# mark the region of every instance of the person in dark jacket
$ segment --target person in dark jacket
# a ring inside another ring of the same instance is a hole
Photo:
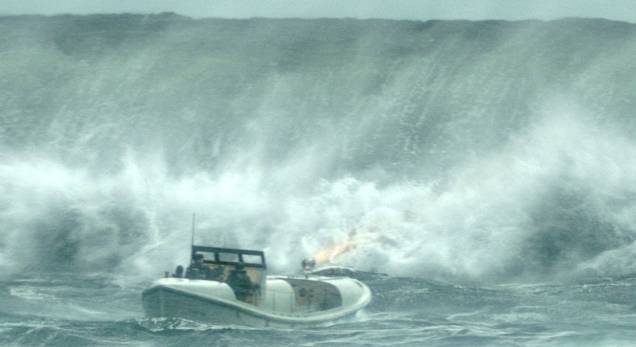
[[[204,263],[204,258],[202,254],[194,254],[192,262],[188,268],[186,272],[186,278],[195,279],[205,279],[209,270],[208,265]]]
[[[182,278],[184,274],[184,269],[182,265],[178,265],[176,268],[175,273],[172,274],[172,277],[177,278]]]
[[[242,263],[238,263],[234,269],[230,273],[227,280],[227,283],[234,291],[237,299],[241,301],[246,301],[249,296],[251,296],[253,287],[252,283],[244,268],[244,266]]]

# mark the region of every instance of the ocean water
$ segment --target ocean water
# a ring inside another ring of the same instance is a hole
[[[122,15],[0,17],[0,345],[19,346],[307,345],[502,346],[629,346],[635,344],[636,159],[636,25],[597,19],[565,19],[553,21],[409,21],[326,19],[196,20],[172,14]],[[259,329],[174,319],[146,319],[141,309],[140,292],[159,276],[189,259],[191,213],[197,214],[196,243],[265,250],[271,274],[295,273],[304,257],[326,255],[325,261],[390,274],[366,281],[374,293],[373,302],[353,319],[300,329]]]
[[[420,345],[451,346],[631,346],[636,338],[635,276],[567,284],[511,284],[486,287],[459,285],[414,278],[378,278],[367,281],[374,293],[373,303],[354,317],[314,327],[287,329],[222,326],[175,318],[144,318],[140,302],[140,292],[146,283],[126,282],[103,274],[81,275],[70,273],[24,274],[1,282],[0,344],[8,346],[170,346],[194,345],[245,346],[283,345],[306,346],[416,346]]]

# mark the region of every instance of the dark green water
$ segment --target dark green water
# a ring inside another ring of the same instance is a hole
[[[140,304],[140,293],[145,283],[136,283],[103,275],[81,275],[59,273],[18,276],[0,282],[0,344],[8,346],[177,346],[187,345],[242,346],[285,345],[318,346],[356,345],[361,346],[413,346],[424,345],[449,346],[630,346],[636,337],[633,327],[636,323],[635,292],[636,281],[633,277],[564,285],[546,284],[520,285],[503,285],[488,287],[461,286],[410,278],[384,278],[367,281],[374,293],[374,302],[354,318],[317,327],[297,329],[259,329],[236,326],[220,326],[178,319],[145,319]]]

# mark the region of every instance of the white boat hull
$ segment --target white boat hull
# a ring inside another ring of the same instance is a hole
[[[237,300],[229,286],[223,283],[212,281],[165,278],[157,281],[142,293],[143,307],[148,317],[177,317],[208,322],[221,325],[244,325],[260,327],[291,327],[307,325],[317,325],[353,315],[368,304],[371,299],[371,293],[368,287],[354,279],[324,279],[309,280],[287,277],[272,277],[267,280],[269,285],[260,304],[254,305]],[[333,287],[343,291],[340,305],[323,309],[315,307],[294,305],[300,300],[290,295],[295,295],[293,290],[285,291],[285,283],[293,283],[289,288],[298,287],[298,283],[311,283],[320,284],[328,283]]]

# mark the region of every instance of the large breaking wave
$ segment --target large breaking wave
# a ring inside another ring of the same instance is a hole
[[[611,275],[635,272],[636,176],[635,106],[636,68],[636,25],[600,20],[577,20],[506,22],[339,20],[196,20],[170,15],[144,16],[116,15],[108,16],[0,17],[0,135],[0,268],[6,271],[41,270],[108,271],[153,275],[188,259],[190,213],[197,213],[199,242],[266,249],[271,266],[283,272],[296,268],[301,258],[346,242],[347,249],[333,261],[398,274],[477,280],[541,279],[569,275]]]

